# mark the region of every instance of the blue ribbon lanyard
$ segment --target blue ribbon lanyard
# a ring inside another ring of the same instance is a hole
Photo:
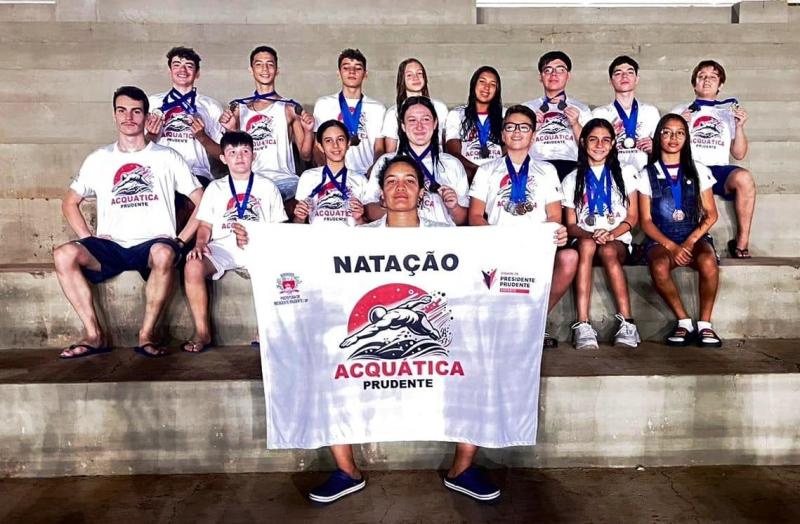
[[[682,169],[679,165],[677,178],[673,180],[667,168],[661,159],[659,162],[660,166],[670,186],[674,202],[674,207],[676,211],[682,211],[682,182],[683,176]]]
[[[434,176],[427,167],[424,162],[424,159],[429,155],[431,150],[430,144],[423,152],[420,156],[416,154],[411,147],[408,148],[408,152],[411,157],[416,161],[423,173],[426,179],[429,183],[429,185],[438,184]]]
[[[233,110],[237,104],[242,104],[246,105],[259,100],[275,102],[276,103],[293,104],[295,111],[295,113],[299,115],[303,113],[303,108],[301,104],[295,100],[290,98],[278,98],[275,90],[264,94],[260,94],[255,90],[253,96],[242,98],[234,99],[229,102],[229,107],[233,112]]]
[[[246,210],[248,201],[249,201],[254,179],[254,175],[251,171],[243,201],[240,204],[233,180],[233,177],[229,175],[229,185],[237,211],[238,218],[242,219]]]
[[[615,99],[614,105],[625,130],[626,137],[635,140],[636,138],[636,130],[638,119],[638,101],[634,98],[629,116],[625,113],[624,109]]]
[[[313,197],[320,193],[325,186],[328,179],[332,182],[342,195],[343,200],[349,200],[349,192],[346,185],[347,177],[347,167],[342,168],[335,176],[327,165],[324,165],[322,172],[322,180],[313,190],[309,197]],[[341,177],[341,182],[338,181],[339,177]]]
[[[567,108],[567,102],[566,104],[567,96],[564,90],[557,95],[551,98],[547,97],[547,95],[543,95],[543,101],[539,109],[543,112],[547,112],[549,110],[549,106],[555,98],[559,98],[563,96],[563,99],[558,102],[557,108],[562,111]]]
[[[487,115],[483,123],[482,123],[479,116],[476,117],[475,123],[481,148],[485,148],[488,147],[489,140],[489,136],[491,131],[491,123],[489,115]]]
[[[351,112],[343,93],[340,91],[338,99],[343,122],[347,128],[351,138],[356,137],[358,134],[360,120],[362,111],[363,97],[362,94],[353,112]]]
[[[172,88],[163,99],[160,109],[164,113],[176,107],[181,107],[187,114],[193,114],[197,112],[196,107],[196,89],[194,88],[189,92],[184,95],[179,92],[174,88]]]
[[[508,156],[505,157],[506,165],[512,184],[510,199],[512,203],[517,204],[527,203],[527,195],[526,190],[529,171],[530,156],[527,155],[518,172],[514,169],[513,164]]]
[[[702,107],[712,107],[729,104],[738,105],[739,103],[736,98],[731,97],[723,100],[703,100],[697,99],[687,108],[693,112],[698,111]]]
[[[599,181],[590,167],[586,174],[586,190],[590,215],[603,215],[607,209],[608,214],[612,212],[611,196],[612,192],[611,177],[608,167],[604,167]]]

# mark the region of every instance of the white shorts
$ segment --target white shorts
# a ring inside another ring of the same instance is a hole
[[[221,243],[212,242],[207,245],[211,253],[207,257],[217,271],[211,276],[212,280],[217,280],[223,276],[226,271],[237,269],[244,267],[244,251],[237,247],[230,247]]]

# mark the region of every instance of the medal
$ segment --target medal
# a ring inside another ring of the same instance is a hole
[[[491,130],[491,122],[488,115],[482,123],[479,118],[475,121],[480,147],[480,158],[484,159],[489,158],[489,138]]]
[[[685,218],[685,213],[681,210],[676,208],[672,215],[673,221],[680,222],[684,220]]]
[[[238,101],[234,100],[229,103],[229,109],[232,113],[235,112],[238,105]]]
[[[527,186],[530,160],[530,156],[526,156],[518,172],[514,168],[513,164],[507,155],[505,161],[507,170],[511,183],[511,191],[509,197],[509,206],[513,209],[512,214],[519,215],[523,215],[534,208],[528,202]]]
[[[160,110],[162,109],[156,108],[151,111],[151,113],[154,115],[160,118],[163,117],[164,112]]]
[[[615,221],[615,218],[613,214],[609,214],[608,216],[607,214],[607,221],[609,225],[614,225]]]
[[[604,166],[600,179],[598,180],[592,169],[587,170],[586,176],[586,198],[588,206],[588,216],[585,223],[590,226],[594,226],[598,217],[602,216],[607,213],[608,217],[612,215],[611,197],[612,189],[611,175],[608,167]]]
[[[489,158],[489,149],[487,145],[481,145],[480,150],[480,158],[484,159]]]
[[[361,96],[354,109],[351,111],[344,96],[343,92],[340,92],[338,96],[341,117],[343,122],[348,130],[348,133],[350,137],[350,145],[357,146],[362,142],[359,136],[359,129],[362,112],[363,98],[363,93]]]
[[[623,142],[623,146],[627,149],[631,149],[634,148],[635,144],[635,140],[634,139],[630,137],[626,137]]]
[[[354,146],[358,146],[361,142],[361,141],[358,135],[352,135],[350,138],[350,145]]]
[[[613,104],[620,120],[622,122],[626,137],[623,141],[623,146],[628,149],[634,148],[636,143],[636,131],[638,120],[638,101],[634,99],[631,105],[629,116],[620,103],[616,99]]]
[[[558,101],[557,108],[562,111],[566,109],[567,108],[567,104],[565,100]]]
[[[590,213],[587,217],[586,216],[585,223],[589,226],[594,226],[595,224],[595,215]]]
[[[541,112],[545,113],[549,111],[549,107],[553,100],[557,98],[563,97],[556,105],[559,110],[562,111],[567,108],[566,97],[567,99],[566,93],[563,91],[550,99],[546,94],[543,98],[543,102],[539,108]]]
[[[525,204],[525,208],[526,212],[532,212],[534,208],[534,205],[530,202],[526,202]]]
[[[519,215],[523,215],[527,213],[526,207],[524,203],[520,203],[515,206],[515,210],[514,214]]]

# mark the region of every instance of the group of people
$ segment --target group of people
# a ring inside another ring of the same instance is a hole
[[[558,245],[548,306],[551,310],[574,282],[577,308],[572,340],[577,349],[598,348],[597,334],[589,322],[593,264],[602,264],[619,313],[614,344],[635,348],[641,340],[634,321],[623,263],[631,253],[634,227],[645,233],[644,251],[655,288],[678,319],[665,343],[675,346],[721,347],[722,342],[710,322],[718,285],[718,261],[709,230],[718,218],[714,194],[735,202],[738,229],[726,246],[732,257],[747,258],[756,189],[749,170],[729,164],[729,154],[739,161],[747,154],[746,113],[734,98],[718,99],[727,76],[721,63],[702,60],[690,75],[696,99],[662,116],[654,106],[636,99],[640,65],[627,55],[615,58],[607,68],[615,100],[594,110],[566,93],[573,63],[563,51],[546,52],[537,63],[544,96],[504,108],[500,73],[490,65],[478,68],[470,79],[466,104],[450,110],[430,94],[427,73],[421,61],[411,58],[398,65],[396,103],[390,108],[363,93],[368,61],[358,49],[345,49],[337,58],[341,91],[318,99],[311,115],[296,100],[277,94],[278,54],[272,47],[259,46],[249,56],[255,92],[225,105],[197,92],[201,58],[191,48],[175,47],[166,54],[172,89],[149,97],[133,85],[117,88],[112,99],[118,140],[88,156],[63,200],[63,213],[78,238],[54,249],[56,273],[63,290],[85,327],[84,337],[61,353],[61,358],[72,359],[109,351],[109,340],[99,324],[90,286],[129,270],[139,271],[147,281],[145,313],[135,352],[148,357],[164,356],[167,350],[156,340],[156,323],[172,291],[184,255],[183,279],[196,331],[181,349],[201,353],[212,343],[207,282],[243,265],[243,248],[248,240],[243,221],[307,223],[313,225],[385,227],[444,227],[553,222],[560,224],[553,241]],[[460,443],[445,485],[479,500],[494,499],[500,492],[470,466],[477,447]],[[327,503],[364,486],[349,445],[332,447],[339,471],[310,498]],[[700,309],[696,325],[684,306],[671,272],[681,266],[693,267],[699,274]],[[93,234],[79,208],[82,200],[97,198],[98,226]],[[217,179],[213,174],[219,161],[229,174]],[[544,347],[556,347],[559,341],[545,333]],[[299,163],[315,166],[298,171]]]

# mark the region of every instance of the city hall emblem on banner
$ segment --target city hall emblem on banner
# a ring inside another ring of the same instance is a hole
[[[276,285],[279,295],[278,301],[273,302],[275,306],[290,304],[307,303],[308,299],[301,296],[300,286],[301,281],[298,275],[290,272],[280,274],[276,281]]]

